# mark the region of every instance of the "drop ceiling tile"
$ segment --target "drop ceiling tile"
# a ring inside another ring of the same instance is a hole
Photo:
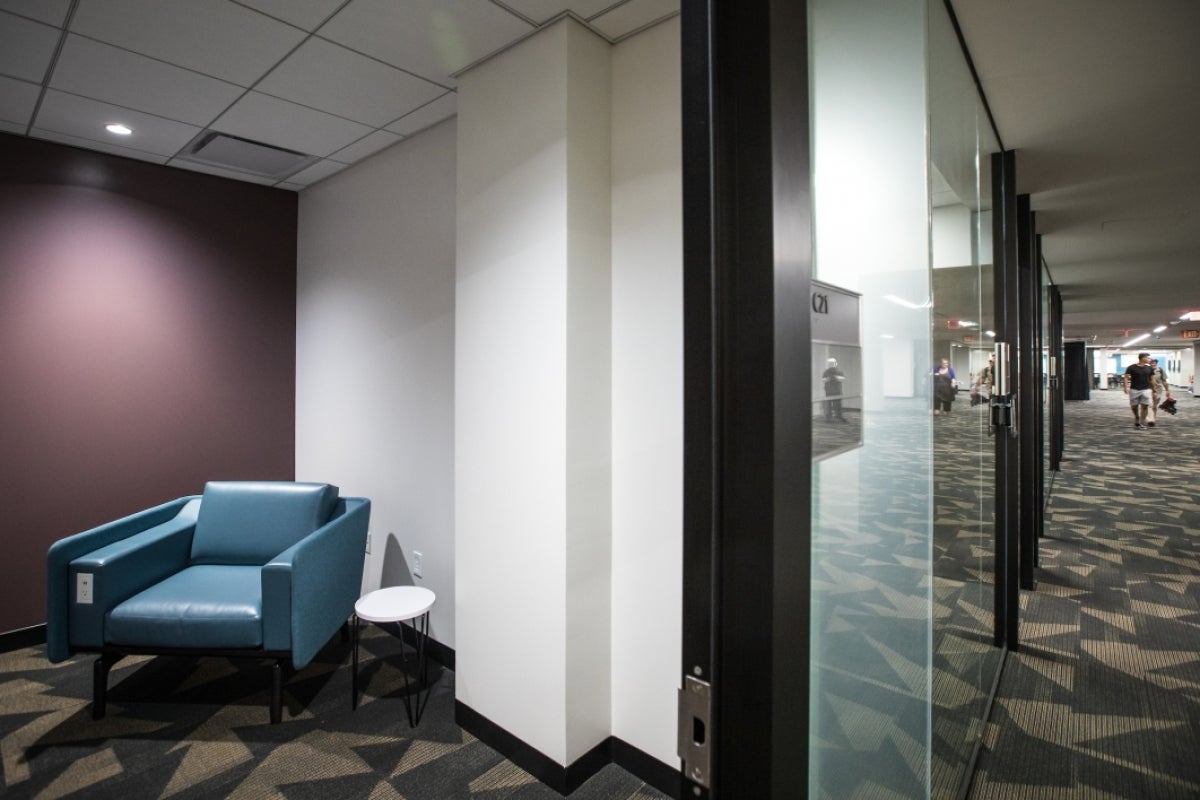
[[[74,136],[53,131],[34,128],[31,133],[31,137],[52,141],[85,149],[103,152],[158,164],[163,164],[168,160],[166,156],[112,144]]]
[[[344,164],[352,164],[402,140],[402,136],[382,130],[371,133],[360,140],[343,149],[338,151],[332,155],[331,159]]]
[[[59,29],[11,14],[0,12],[0,75],[42,83],[62,33]]]
[[[611,11],[594,18],[590,21],[597,29],[612,40],[617,40],[647,25],[679,12],[680,6],[679,0],[629,0],[631,1],[615,8]]]
[[[456,114],[457,106],[457,92],[447,92],[441,97],[401,118],[385,128],[389,131],[408,136],[433,125]]]
[[[343,4],[344,0],[233,0],[239,4],[256,9],[275,18],[300,27],[307,31],[312,31],[328,18],[331,14]]]
[[[303,31],[250,9],[222,0],[80,0],[71,24],[72,31],[243,86],[251,86],[306,36]]]
[[[204,127],[239,98],[244,91],[241,87],[86,38],[69,35],[59,57],[49,86],[53,88]]]
[[[232,179],[264,185],[271,185],[275,183],[275,179],[219,167],[176,159],[168,161],[168,166]]]
[[[0,76],[0,120],[20,126],[22,134],[33,113],[41,88],[36,84],[26,82]]]
[[[316,163],[295,174],[288,177],[286,183],[303,186],[307,186],[332,175],[346,168],[347,165],[332,161],[326,160]]]
[[[613,6],[619,0],[505,0],[505,5],[541,24],[569,9],[581,18],[588,19]]]
[[[70,0],[0,0],[0,10],[8,11],[56,26],[61,28],[70,6]]]
[[[443,88],[376,60],[318,38],[313,38],[306,42],[256,86],[256,90],[357,121],[375,127],[381,127],[407,112],[428,102],[444,92]]]
[[[354,0],[320,29],[319,35],[449,87],[455,85],[450,75],[491,53],[532,30],[533,26],[495,4],[478,0]]]
[[[24,135],[26,130],[26,126],[0,119],[0,131],[2,131],[15,134]]]
[[[160,117],[49,89],[45,95],[35,121],[37,131],[65,135],[95,143],[95,149],[105,149],[99,145],[135,150],[167,157],[172,156],[200,132],[200,128]],[[120,122],[134,129],[133,135],[119,139],[105,131],[104,126],[112,122]]]
[[[250,92],[210,126],[214,130],[310,155],[327,156],[370,133],[371,128],[352,121],[256,92]]]

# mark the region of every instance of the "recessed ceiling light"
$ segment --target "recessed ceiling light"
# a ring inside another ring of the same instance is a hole
[[[1151,333],[1145,333],[1131,339],[1124,344],[1123,347],[1127,348],[1132,346],[1150,337]]]
[[[107,131],[116,135],[127,136],[132,134],[133,130],[124,124],[118,123],[110,123],[105,126]]]
[[[1167,325],[1161,325],[1153,328],[1153,333],[1161,333],[1167,329]]]

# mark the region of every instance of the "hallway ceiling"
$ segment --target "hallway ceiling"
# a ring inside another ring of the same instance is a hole
[[[679,0],[0,0],[0,130],[297,191],[456,113],[456,73],[568,12],[614,42],[678,12]],[[951,0],[1006,147],[1018,151],[1018,189],[1031,195],[1050,273],[1064,295],[1066,336],[1117,345],[1200,307],[1200,47],[1200,3],[1193,0]],[[290,151],[237,152],[242,138]],[[1169,326],[1159,343],[1186,344],[1177,331],[1200,323]],[[109,122],[123,122],[135,131],[121,138],[103,129]]]
[[[1183,312],[1200,310],[1200,3],[1191,0],[1004,0],[951,0],[1005,146],[1016,151],[1018,191],[1030,194],[1049,272],[1063,294],[1066,338],[1116,346],[1173,320],[1156,344],[1191,345],[1178,334],[1182,328],[1200,329],[1200,323],[1178,323]]]

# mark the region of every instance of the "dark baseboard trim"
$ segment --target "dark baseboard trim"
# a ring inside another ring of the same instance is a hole
[[[6,652],[46,643],[46,624],[41,624],[0,634],[0,652]]]
[[[565,795],[572,791],[567,786],[567,769],[463,703],[455,700],[455,723],[548,786]]]
[[[569,795],[608,764],[613,763],[672,798],[680,798],[681,778],[679,771],[663,763],[616,737],[610,737],[598,744],[571,764],[565,767],[461,702],[455,700],[455,723],[563,796]]]
[[[677,800],[681,797],[682,785],[680,769],[664,763],[619,738],[611,737],[612,762],[666,795]]]

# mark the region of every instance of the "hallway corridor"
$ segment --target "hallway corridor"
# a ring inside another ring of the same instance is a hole
[[[1200,505],[1194,491],[1200,459],[1200,401],[1179,389],[1177,416],[1162,416],[1156,429],[1136,430],[1123,392],[1093,390],[1091,400],[1066,403],[1064,461],[1048,497],[1036,591],[1022,593],[1021,649],[1008,656],[969,797],[1021,800],[1079,798],[1193,799],[1200,796]]]

